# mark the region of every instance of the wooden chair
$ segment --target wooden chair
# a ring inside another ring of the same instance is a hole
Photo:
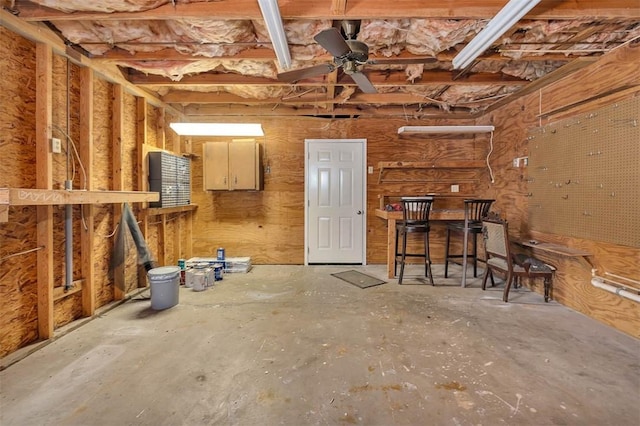
[[[508,303],[508,296],[511,285],[518,286],[518,277],[540,278],[544,279],[544,301],[549,302],[554,267],[534,258],[521,255],[513,256],[510,249],[507,221],[501,220],[496,213],[491,213],[482,220],[482,226],[486,256],[486,268],[482,284],[482,290],[486,289],[487,278],[491,277],[493,284],[493,274],[497,273],[505,278],[505,284],[503,295],[503,301]]]
[[[448,267],[450,263],[462,264],[465,257],[469,260],[473,260],[473,276],[477,278],[477,264],[478,260],[485,262],[477,257],[477,235],[482,232],[482,218],[487,215],[492,204],[496,200],[490,199],[464,199],[465,217],[463,221],[452,221],[447,223],[447,230],[445,246],[445,260],[444,277],[448,278]],[[450,241],[452,233],[458,233],[463,237],[462,250],[460,254],[450,254]],[[470,234],[472,238],[472,252],[468,255],[468,238]]]
[[[403,210],[403,220],[396,223],[396,243],[395,250],[396,266],[399,258],[400,267],[400,271],[398,283],[401,285],[403,280],[406,257],[420,257],[424,258],[425,266],[425,276],[429,277],[431,285],[434,285],[431,269],[431,264],[429,246],[429,237],[430,229],[429,216],[433,202],[433,197],[406,197],[401,199]],[[424,251],[421,253],[407,253],[407,236],[411,233],[423,234]],[[402,237],[402,252],[398,250],[398,242],[400,237]]]

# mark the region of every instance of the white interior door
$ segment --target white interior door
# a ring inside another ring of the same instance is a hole
[[[366,225],[366,176],[365,171],[366,149],[366,139],[305,140],[305,197],[307,201],[305,207],[305,264],[314,263],[343,263],[366,264],[366,255],[365,229]]]

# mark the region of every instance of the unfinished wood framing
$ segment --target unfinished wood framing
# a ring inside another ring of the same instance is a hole
[[[137,186],[139,190],[144,191],[148,190],[148,183],[147,179],[148,173],[148,166],[144,147],[147,140],[147,103],[144,98],[136,98],[136,135],[138,178]],[[148,217],[145,210],[149,207],[147,202],[141,204],[140,230],[145,238],[148,236]],[[138,287],[147,287],[147,277],[143,274],[138,274]]]
[[[87,190],[92,191],[94,187],[93,180],[94,147],[93,134],[94,100],[94,77],[92,69],[85,67],[80,69],[80,138],[79,155],[85,170],[87,181]],[[81,255],[83,283],[82,302],[82,316],[90,316],[94,314],[96,305],[94,279],[94,218],[94,207],[91,203],[80,207],[83,211],[84,225],[81,235]]]
[[[50,191],[52,187],[52,157],[50,149],[52,118],[52,60],[53,56],[51,47],[42,43],[37,43],[36,48],[36,146],[36,185],[42,191]],[[54,328],[53,309],[53,210],[51,205],[40,205],[37,209],[37,245],[43,248],[37,252],[38,334],[41,339],[47,339],[52,337]]]
[[[72,190],[35,189],[29,188],[0,188],[0,199],[8,199],[8,204],[15,206],[35,205],[40,206],[74,204],[109,204],[127,202],[140,202],[157,201],[159,197],[158,193],[154,192],[132,191],[94,191]]]
[[[112,190],[121,192],[124,188],[124,177],[122,171],[123,162],[122,141],[123,138],[124,90],[121,84],[114,84],[112,89],[113,91],[112,108],[113,112],[112,117],[112,152],[111,159],[113,166],[113,171]],[[114,277],[114,300],[122,300],[125,295],[125,264],[123,263],[116,266],[113,271]],[[122,215],[123,203],[118,203],[113,206],[113,225],[114,229],[120,225]],[[114,239],[114,251],[125,252],[125,239]]]

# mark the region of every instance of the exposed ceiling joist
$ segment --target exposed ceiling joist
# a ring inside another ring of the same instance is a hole
[[[218,112],[231,105],[256,110],[274,110],[294,115],[389,116],[424,117],[425,112],[454,118],[478,116],[566,76],[624,44],[640,44],[640,5],[637,0],[585,1],[542,0],[523,19],[508,30],[463,71],[452,71],[452,60],[504,5],[507,0],[481,0],[469,2],[398,0],[391,4],[386,0],[348,1],[287,0],[278,2],[286,36],[284,42],[291,53],[292,68],[280,69],[257,0],[168,0],[86,1],[16,0],[3,3],[12,12],[11,19],[21,23],[23,33],[41,34],[34,39],[51,41],[55,50],[83,65],[90,64],[116,82],[126,81],[147,97],[155,95],[178,110],[196,111],[197,105],[215,107]],[[333,33],[332,41],[319,42],[317,35]]]
[[[393,18],[488,19],[494,16],[505,4],[505,0],[485,0],[457,5],[452,2],[411,0],[396,0],[391,4],[386,0],[371,0],[349,3],[345,0],[334,0],[329,4],[315,0],[297,0],[280,3],[280,12],[283,19],[375,19],[380,17]],[[17,0],[21,18],[30,21],[89,20],[149,20],[200,19],[205,16],[220,19],[253,20],[262,18],[257,2],[253,0],[233,0],[185,3],[171,2],[153,9],[134,12],[86,12],[76,11],[69,13],[40,6],[32,2]],[[538,19],[573,19],[577,16],[594,16],[606,18],[640,18],[637,3],[632,0],[609,0],[605,2],[589,1],[574,1],[543,0],[528,17]]]

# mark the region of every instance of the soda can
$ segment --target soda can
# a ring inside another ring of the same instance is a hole
[[[222,276],[223,265],[221,264],[214,264],[214,277],[215,281],[219,281],[223,279]]]
[[[221,247],[217,249],[217,260],[224,260],[225,258],[225,249]]]
[[[183,269],[184,271],[186,263],[185,259],[178,259],[178,265],[182,271]]]

